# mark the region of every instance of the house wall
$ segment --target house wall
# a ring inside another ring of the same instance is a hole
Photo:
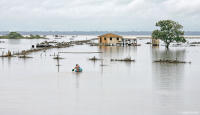
[[[160,41],[158,40],[160,39],[152,39],[152,45],[155,46],[159,46]]]
[[[121,40],[122,42],[122,37],[121,39],[120,37],[118,41],[116,37],[112,37],[112,39],[111,41],[109,36],[105,38],[107,39],[105,41],[104,38],[106,37],[100,37],[99,42],[99,43],[104,44],[115,44],[120,42]],[[101,38],[101,43],[100,41]]]

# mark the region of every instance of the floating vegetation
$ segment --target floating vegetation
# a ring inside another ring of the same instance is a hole
[[[189,44],[200,44],[200,42],[192,42]]]
[[[13,56],[5,55],[1,55],[0,57],[16,57],[12,55]]]
[[[132,46],[141,46],[141,44],[132,44]]]
[[[81,42],[77,42],[74,44],[79,45],[83,45],[83,43]]]
[[[20,52],[13,54],[16,55],[27,55],[27,54],[40,51],[45,50],[44,48],[37,48],[39,49],[35,49],[23,50]]]
[[[95,56],[91,58],[88,59],[94,61],[100,60],[104,60],[102,59],[96,58]]]
[[[49,44],[53,42],[51,41],[49,42],[45,41],[43,42],[42,42],[36,45],[37,48],[50,47],[54,46]]]
[[[50,41],[47,43],[57,43],[59,42],[52,40],[54,41]]]
[[[129,58],[126,58],[122,59],[111,59],[111,61],[123,61],[130,62],[134,62],[136,60]]]
[[[103,67],[103,66],[107,66],[109,65],[101,64],[99,65]]]
[[[63,59],[65,58],[59,57],[55,57],[52,59]]]
[[[176,43],[171,45],[174,47],[184,47],[186,46],[181,43]]]
[[[52,59],[57,59],[57,60],[61,59],[65,59],[63,58],[58,55]]]
[[[182,61],[175,59],[176,60],[163,59],[159,59],[161,60],[156,60],[153,62],[166,63],[176,63],[174,64],[181,63],[192,63],[190,62]]]
[[[55,48],[63,48],[73,46],[70,42],[60,42],[56,44],[55,43]]]
[[[37,44],[36,46],[37,48],[46,47],[51,47],[53,45],[45,44]]]
[[[34,58],[29,56],[23,55],[18,57],[21,58],[25,58],[23,59],[28,58]]]
[[[97,43],[87,43],[91,46],[99,46],[99,44]]]
[[[150,42],[146,42],[146,44],[153,44]]]
[[[188,46],[198,46],[195,44],[191,44]]]

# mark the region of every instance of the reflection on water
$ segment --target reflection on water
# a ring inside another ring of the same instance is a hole
[[[169,59],[174,60],[174,59],[181,60],[185,60],[185,54],[186,50],[184,49],[180,49],[172,50],[168,49],[170,50],[161,50],[158,48],[153,48],[152,51],[152,56],[154,57],[151,57],[155,60],[162,59],[167,59],[171,60]]]
[[[167,90],[179,90],[181,87],[181,82],[184,77],[184,65],[174,64],[153,64],[153,73],[154,71],[153,81],[154,81],[156,86],[154,87],[157,88]]]
[[[169,90],[175,90],[181,88],[181,82],[184,77],[184,68],[185,64],[172,64],[154,63],[152,69],[154,75],[153,77],[156,85],[159,85],[155,87],[158,88]],[[152,56],[153,60],[156,59],[174,59],[174,57],[180,60],[184,60],[185,58],[185,50],[165,50],[161,51],[158,49],[152,49]],[[157,74],[154,74],[155,73]]]
[[[131,55],[132,53],[136,54],[137,52],[137,47],[122,47],[110,46],[112,47],[108,46],[101,46],[100,49],[103,53],[104,51],[104,56],[107,57],[115,58],[116,57],[121,58],[125,57],[129,57],[133,55]]]
[[[82,73],[76,73],[76,78],[75,76],[76,80],[76,88],[79,88],[80,74]]]
[[[14,45],[22,43],[21,42],[21,40],[19,39],[9,39],[7,40],[8,44]]]
[[[152,71],[153,77],[152,75],[154,93],[155,97],[154,98],[155,106],[153,107],[158,108],[157,111],[157,115],[161,115],[159,114],[166,115],[176,115],[181,113],[181,111],[184,111],[184,99],[182,94],[181,91],[183,91],[184,86],[185,70],[185,64],[172,64],[154,63],[152,66]],[[184,60],[185,58],[186,53],[185,49],[179,50],[161,50],[158,48],[153,48],[152,51],[152,58],[153,60],[158,59],[175,59]]]

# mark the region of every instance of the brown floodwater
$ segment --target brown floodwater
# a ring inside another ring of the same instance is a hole
[[[164,46],[156,47],[146,44],[144,44],[150,40],[138,40],[141,46],[135,47],[120,47],[110,46],[104,47],[84,45],[78,45],[67,48],[49,50],[30,54],[34,58],[26,59],[21,59],[16,57],[10,58],[0,58],[0,115],[123,115],[200,115],[200,70],[200,47],[172,47],[167,51]],[[16,51],[24,49],[29,49],[33,45],[44,40],[4,40],[5,43],[0,44],[0,48],[6,48],[4,49],[0,49],[0,53],[7,50]],[[177,64],[153,63],[154,60],[163,59],[176,59],[193,62],[190,64]],[[58,64],[57,60],[54,60],[52,55],[57,54],[57,52],[97,52],[101,51],[104,53],[62,53],[59,55],[65,59],[59,61],[60,66],[55,66]],[[131,57],[137,61],[134,62],[111,62],[110,58],[124,58],[127,57]],[[79,64],[83,69],[83,73],[75,73],[71,71],[75,64]],[[87,60],[94,56],[105,60],[93,61]],[[87,39],[95,37],[93,36],[88,36]],[[86,37],[81,36],[86,40]],[[200,40],[191,40],[194,41],[200,41]]]

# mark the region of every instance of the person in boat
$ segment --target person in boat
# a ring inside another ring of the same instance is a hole
[[[77,72],[81,72],[82,70],[78,64],[76,64],[76,65],[73,70],[73,71]]]
[[[77,63],[74,69],[77,71],[81,70],[80,69],[80,67]]]

